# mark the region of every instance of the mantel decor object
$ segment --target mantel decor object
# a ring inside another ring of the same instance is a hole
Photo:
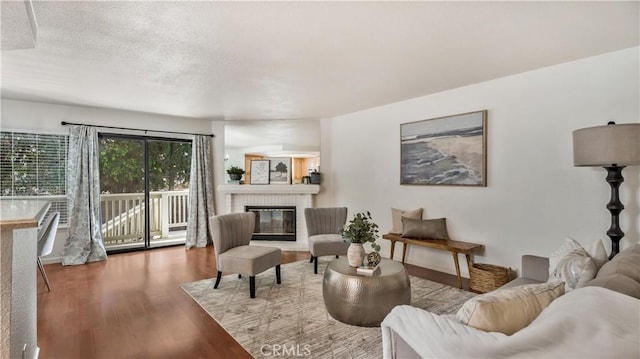
[[[281,158],[268,158],[270,161],[269,184],[291,184],[291,158],[285,157]]]
[[[270,160],[251,160],[250,170],[250,184],[254,185],[259,184],[270,184]]]
[[[310,183],[313,184],[321,184],[321,173],[316,171],[313,171],[309,173]]]
[[[627,166],[635,166],[640,165],[640,123],[620,124],[611,121],[605,126],[600,126],[578,129],[573,132],[573,144],[574,166],[593,166],[602,167],[607,170],[606,182],[611,186],[611,197],[606,206],[611,215],[611,224],[606,233],[612,241],[612,249],[609,259],[613,258],[620,251],[619,244],[624,235],[619,223],[619,216],[624,207],[619,197],[619,188],[623,181],[622,170]]]
[[[237,166],[231,166],[227,171],[231,180],[237,181],[241,180],[242,176],[245,172],[243,169]]]

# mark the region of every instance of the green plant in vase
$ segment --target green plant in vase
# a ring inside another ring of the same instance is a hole
[[[227,171],[231,180],[240,180],[245,172],[243,169],[237,166],[231,166]]]
[[[341,234],[343,238],[351,243],[348,250],[347,255],[350,267],[358,267],[362,265],[365,257],[365,253],[363,245],[368,242],[374,251],[379,253],[380,247],[376,242],[379,231],[378,226],[373,220],[369,211],[355,214],[353,218],[344,227]]]

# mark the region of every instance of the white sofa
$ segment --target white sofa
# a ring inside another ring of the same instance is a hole
[[[600,271],[607,277],[593,279],[593,285],[576,289],[559,297],[549,304],[529,325],[512,335],[495,332],[487,332],[462,324],[455,315],[439,315],[409,306],[399,306],[394,308],[381,324],[384,358],[496,358],[513,357],[536,358],[562,357],[581,358],[640,358],[640,299],[634,297],[638,288],[634,282],[640,282],[640,266],[636,260],[640,254],[640,244],[616,256],[606,270],[604,266]],[[546,258],[528,256],[523,262],[523,277],[511,284],[529,284],[546,280],[545,271],[540,269],[540,265],[548,265]],[[609,280],[612,266],[616,271],[622,267],[629,269],[630,262],[633,273],[624,274],[625,281],[632,277],[632,291],[619,290],[619,281]]]

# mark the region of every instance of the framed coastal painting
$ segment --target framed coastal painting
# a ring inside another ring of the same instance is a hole
[[[400,180],[401,184],[416,185],[447,185],[470,186],[487,186],[486,172],[487,156],[486,150],[487,118],[487,110],[479,111],[401,124],[401,161]]]
[[[270,160],[251,160],[250,184],[254,185],[255,184],[269,184],[269,178]]]
[[[290,184],[291,172],[291,158],[282,157],[284,158],[269,158],[270,162],[270,171],[269,176],[270,180],[270,184]]]

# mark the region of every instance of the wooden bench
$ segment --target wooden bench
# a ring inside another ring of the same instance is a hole
[[[415,245],[430,248],[451,252],[453,257],[459,285],[459,288],[462,288],[462,280],[459,265],[458,254],[464,254],[467,262],[468,268],[470,268],[472,264],[470,255],[474,252],[481,250],[484,246],[480,244],[450,240],[444,240],[418,239],[406,238],[396,234],[384,234],[382,238],[391,241],[391,248],[390,259],[394,258],[395,243],[399,242],[403,243],[402,258],[402,263],[405,263],[406,250],[407,244]]]

